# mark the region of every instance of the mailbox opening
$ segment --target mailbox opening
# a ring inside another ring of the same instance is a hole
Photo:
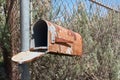
[[[36,23],[35,24],[33,28],[33,32],[34,46],[34,50],[46,51],[47,49],[48,43],[47,39],[48,41],[47,37],[48,39],[48,28],[46,22],[44,20],[40,20]]]

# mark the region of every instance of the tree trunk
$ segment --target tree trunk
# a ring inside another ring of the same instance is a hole
[[[3,45],[5,44],[0,42],[0,49],[3,54],[3,57],[4,67],[7,79],[10,79],[12,70],[11,65],[10,53],[8,49]]]
[[[6,64],[9,63],[8,65],[10,66],[5,67],[8,68],[9,67],[10,70],[8,71],[9,75],[8,73],[9,77],[9,79],[12,80],[19,80],[20,78],[18,67],[18,64],[15,63],[11,61],[11,57],[20,51],[20,29],[19,16],[20,18],[19,13],[19,0],[6,0],[6,6],[7,12],[6,10],[7,14],[6,12],[7,15],[6,20],[6,24],[8,25],[10,33],[10,37],[11,49],[11,54],[10,52],[5,52],[6,50],[3,52],[6,53],[4,56],[4,59]],[[7,59],[5,58],[10,57]],[[7,55],[6,56],[7,53],[9,54]]]

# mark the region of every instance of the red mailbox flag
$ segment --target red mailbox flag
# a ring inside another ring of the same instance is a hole
[[[81,56],[82,54],[82,37],[77,33],[70,30],[66,29],[63,27],[57,25],[45,20],[38,20],[35,24],[33,28],[33,37],[31,43],[32,44],[30,50],[31,51],[23,52],[22,52],[14,56],[13,56],[12,60],[19,63],[23,63],[32,61],[32,60],[37,58],[46,53],[64,54],[71,55],[76,55]]]

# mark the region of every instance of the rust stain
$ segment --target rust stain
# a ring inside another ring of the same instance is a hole
[[[49,41],[48,46],[49,44],[48,48],[48,52],[60,53],[64,54],[73,55],[80,55],[81,57],[82,53],[82,39],[80,35],[80,34],[77,33],[70,30],[66,29],[65,28],[55,24],[51,23],[56,29],[56,33],[57,35],[55,37],[55,43],[53,43],[55,44],[51,43],[51,38],[52,34],[51,31],[49,35],[48,33],[49,38],[48,38],[49,40],[48,43]],[[50,22],[48,21],[45,22],[48,24],[50,24]],[[52,26],[47,26],[50,27]]]
[[[76,36],[73,31],[69,30],[68,29],[68,34],[69,36],[73,36],[74,38],[74,40],[76,40]]]
[[[56,28],[57,32],[60,32],[60,28],[58,27]]]

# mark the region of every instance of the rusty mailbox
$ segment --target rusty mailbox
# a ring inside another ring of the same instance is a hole
[[[30,62],[39,57],[45,54],[46,53],[55,53],[71,55],[76,55],[81,56],[82,54],[82,40],[81,36],[77,33],[70,30],[69,30],[57,25],[45,20],[38,20],[33,27],[32,32],[33,32],[32,35],[31,46],[30,50],[23,52],[18,53],[18,54],[13,56],[12,59],[13,61],[18,63],[20,64]]]
[[[58,25],[57,25],[45,20],[38,20],[35,24],[33,28],[33,33],[31,45],[31,49],[30,50],[32,51],[37,50],[43,52],[41,51],[46,52],[59,53],[63,54],[74,55],[81,55],[82,53],[82,36],[81,38],[80,34],[77,33],[70,30],[66,29],[65,28]]]

